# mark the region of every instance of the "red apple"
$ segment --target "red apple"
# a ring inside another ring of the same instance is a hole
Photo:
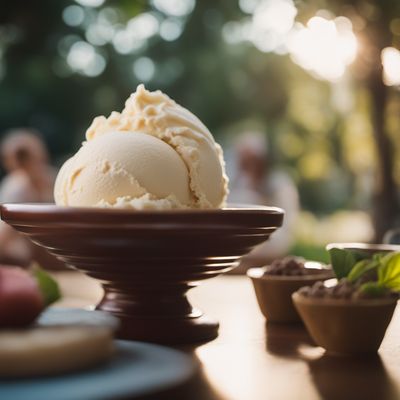
[[[33,322],[45,307],[44,299],[36,279],[28,272],[18,267],[0,266],[0,328],[7,327],[20,327],[28,325]]]

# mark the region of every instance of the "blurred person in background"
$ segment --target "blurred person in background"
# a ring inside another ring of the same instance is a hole
[[[55,169],[49,165],[49,156],[45,145],[36,133],[27,129],[19,129],[11,131],[7,134],[1,145],[1,160],[7,174],[0,186],[0,202],[53,202],[53,189],[56,173]]]
[[[0,185],[0,202],[53,202],[53,189],[56,173],[54,169],[49,163],[49,155],[45,145],[38,135],[33,131],[21,128],[8,132],[2,142],[0,149],[1,161],[6,173],[6,175]],[[27,266],[34,260],[45,266],[49,264],[53,265],[60,264],[53,257],[38,248],[5,223],[0,222],[0,263],[13,264]]]
[[[297,189],[289,175],[283,171],[273,167],[268,152],[268,145],[264,135],[257,132],[249,132],[240,136],[235,146],[236,171],[233,175],[230,186],[229,203],[244,203],[279,207],[285,209],[285,216],[283,225],[277,232],[273,234],[270,240],[260,245],[242,259],[240,266],[235,271],[239,273],[245,272],[250,267],[266,265],[273,260],[287,255],[294,241],[294,227],[299,210],[299,198]]]

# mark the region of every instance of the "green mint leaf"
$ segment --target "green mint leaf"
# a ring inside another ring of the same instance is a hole
[[[386,255],[382,258],[380,262],[380,266],[378,269],[378,282],[380,285],[395,291],[400,291],[400,253],[391,253]]]
[[[347,277],[350,272],[359,259],[355,253],[355,252],[349,250],[336,248],[333,248],[329,250],[332,268],[338,280],[339,279]]]
[[[380,263],[381,263],[381,261],[389,254],[387,253],[377,253],[373,254],[373,255],[372,259]]]
[[[36,266],[32,271],[33,276],[36,278],[39,288],[43,296],[45,305],[48,306],[56,301],[61,298],[61,294],[57,282],[47,273],[42,269]]]
[[[380,297],[385,293],[386,289],[386,288],[380,285],[376,282],[367,282],[360,286],[359,291],[369,296],[370,297]]]
[[[357,262],[350,271],[347,277],[349,281],[354,282],[367,272],[371,271],[378,268],[379,264],[378,257],[376,260],[375,258],[371,260],[367,259],[364,259],[360,261]]]

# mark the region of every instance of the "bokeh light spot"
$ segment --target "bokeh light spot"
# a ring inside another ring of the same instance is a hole
[[[85,75],[89,77],[95,77],[101,74],[104,70],[106,66],[106,62],[103,56],[97,53],[92,45],[86,42],[82,41],[78,41],[72,45],[69,52],[67,56],[67,62],[71,69],[77,72]]]
[[[381,57],[383,68],[383,78],[385,85],[390,86],[395,86],[400,85],[400,51],[393,47],[387,47],[382,50]]]
[[[101,6],[104,2],[106,0],[75,0],[75,1],[83,6],[90,7],[97,7]]]
[[[154,62],[150,58],[146,57],[139,57],[133,64],[133,71],[136,77],[141,81],[146,82],[150,81],[153,77],[155,73],[156,68]]]
[[[342,77],[347,66],[353,62],[357,53],[357,40],[352,30],[351,21],[344,17],[340,17],[330,20],[320,16],[314,16],[308,21],[306,27],[301,24],[297,24],[291,34],[288,41],[288,48],[294,62],[303,68],[313,73],[317,78],[333,81],[337,80]]]
[[[80,25],[84,21],[85,15],[84,11],[82,7],[75,5],[74,5],[66,7],[63,11],[62,16],[64,22],[69,26],[75,27]]]
[[[164,40],[169,41],[173,41],[179,38],[182,33],[183,29],[183,28],[182,24],[178,21],[171,19],[168,18],[163,21],[160,26],[160,35]]]
[[[195,0],[153,0],[152,2],[155,8],[167,15],[178,17],[184,17],[192,12],[196,4]]]

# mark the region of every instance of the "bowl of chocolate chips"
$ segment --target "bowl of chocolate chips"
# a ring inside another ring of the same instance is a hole
[[[303,286],[312,285],[316,282],[325,280],[333,277],[332,271],[327,265],[312,261],[307,261],[302,258],[289,256],[282,259],[278,259],[274,261],[269,265],[259,268],[252,268],[248,270],[247,275],[252,281],[259,306],[262,313],[269,322],[277,322],[282,323],[297,322],[301,321],[299,315],[294,307],[291,295]]]

